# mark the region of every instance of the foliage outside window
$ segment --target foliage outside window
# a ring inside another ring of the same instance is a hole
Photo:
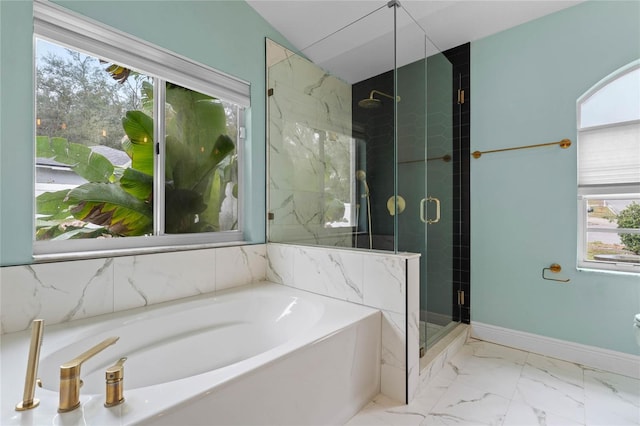
[[[578,267],[635,272],[640,272],[640,60],[619,70],[596,85],[578,101],[578,152],[579,238]]]
[[[84,240],[77,247],[93,250],[198,244],[241,239],[238,209],[239,167],[241,153],[239,149],[244,107],[216,96],[216,87],[206,88],[208,69],[202,71],[205,90],[193,90],[179,81],[163,79],[161,66],[144,73],[127,63],[101,59],[101,54],[85,54],[87,46],[71,47],[64,33],[61,37],[66,43],[58,43],[49,31],[46,38],[36,32],[36,218],[35,225],[36,253],[75,251],[75,241]]]

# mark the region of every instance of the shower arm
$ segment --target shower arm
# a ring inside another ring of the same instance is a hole
[[[393,100],[394,98],[394,97],[385,93],[374,89],[370,93],[369,99],[375,99],[373,94],[377,94],[388,98]],[[401,99],[400,96],[396,96],[396,100],[398,103]]]

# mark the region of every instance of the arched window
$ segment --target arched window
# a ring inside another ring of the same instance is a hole
[[[625,66],[603,79],[577,100],[578,121],[578,198],[579,202],[578,257],[578,266],[585,268],[640,272],[640,59]]]

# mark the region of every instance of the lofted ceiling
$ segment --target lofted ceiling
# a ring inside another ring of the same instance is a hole
[[[248,4],[253,8],[304,55],[318,65],[351,84],[392,69],[394,65],[394,10],[383,0],[247,0]],[[400,0],[401,7],[397,9],[397,65],[400,66],[465,43],[476,40],[526,22],[580,3],[585,0],[526,0],[506,0],[496,1],[474,0]]]

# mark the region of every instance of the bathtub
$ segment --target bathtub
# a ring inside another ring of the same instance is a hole
[[[230,290],[63,324],[45,327],[39,372],[44,387],[36,389],[36,396],[41,402],[39,407],[25,412],[14,412],[14,405],[21,401],[30,333],[26,331],[2,336],[1,350],[2,384],[2,425],[38,425],[42,424],[89,425],[152,424],[156,425],[343,424],[380,391],[380,311],[267,282]],[[119,342],[82,364],[81,408],[65,414],[57,414],[59,366],[110,336],[119,336]],[[124,372],[124,404],[105,409],[105,369],[122,357],[127,357]]]

